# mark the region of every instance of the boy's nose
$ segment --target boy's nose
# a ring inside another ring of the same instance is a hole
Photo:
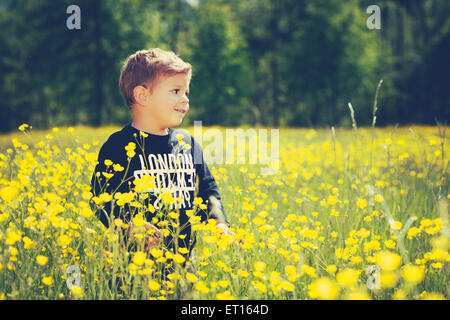
[[[189,103],[189,99],[186,94],[184,94],[181,99],[182,101],[180,102],[185,103]]]

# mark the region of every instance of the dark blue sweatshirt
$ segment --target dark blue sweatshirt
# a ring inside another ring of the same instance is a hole
[[[169,128],[169,134],[163,136],[146,133],[143,134],[129,124],[120,131],[113,133],[103,145],[100,150],[96,167],[91,179],[91,191],[95,197],[103,193],[111,194],[113,200],[102,204],[103,208],[96,212],[98,218],[108,228],[113,219],[120,218],[127,224],[138,210],[128,204],[118,206],[114,196],[119,192],[123,194],[134,190],[134,180],[148,174],[154,177],[155,188],[142,191],[148,192],[149,196],[145,201],[145,209],[150,204],[154,205],[155,211],[145,210],[144,215],[148,222],[161,211],[162,203],[157,196],[162,190],[169,190],[173,198],[183,198],[183,200],[165,211],[174,211],[179,213],[180,231],[178,246],[187,248],[191,250],[195,242],[195,235],[191,235],[191,223],[186,211],[194,209],[193,202],[195,197],[201,197],[208,208],[198,212],[202,221],[212,218],[221,220],[228,223],[216,182],[204,160],[201,147],[193,137],[185,132]],[[127,149],[132,151],[132,142],[135,146],[135,154],[128,163]],[[165,240],[166,245],[171,246],[175,245],[170,235]],[[105,166],[105,160],[110,160],[114,165]],[[117,164],[122,167],[123,171],[115,171],[120,168]],[[184,135],[181,141],[179,135]],[[113,175],[108,178],[108,173]],[[111,208],[114,202],[112,213]]]

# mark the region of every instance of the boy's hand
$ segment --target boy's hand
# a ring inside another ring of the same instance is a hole
[[[232,231],[231,233],[228,227],[225,223],[220,221],[217,218],[216,221],[216,228],[220,229],[223,234],[228,235],[233,235]]]
[[[151,234],[146,234],[145,242],[144,247],[144,251],[148,251],[155,247],[160,245],[162,241],[162,233],[158,228],[151,224],[147,222],[146,222],[144,226],[146,231],[150,230],[148,229],[152,229],[155,231]],[[131,238],[130,237],[134,228],[134,225],[131,221],[129,227],[127,230],[126,234],[127,238]]]
[[[162,232],[156,227],[153,225],[147,222],[145,225],[146,230],[152,229],[155,231],[151,234],[147,234],[146,236],[144,248],[145,251],[148,251],[156,247],[161,245],[163,236]]]

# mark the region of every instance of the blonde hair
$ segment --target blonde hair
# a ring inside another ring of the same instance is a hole
[[[179,74],[187,74],[190,78],[192,73],[192,67],[190,63],[185,62],[172,51],[165,51],[159,48],[152,48],[154,49],[140,50],[128,57],[122,68],[119,81],[119,89],[129,108],[135,103],[134,95],[133,91],[136,86],[142,85],[152,90],[158,80],[162,76],[171,76]]]

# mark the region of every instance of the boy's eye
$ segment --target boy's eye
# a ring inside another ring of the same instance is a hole
[[[179,94],[180,93],[180,89],[173,89],[172,92],[176,93],[174,94]],[[186,96],[189,96],[190,92],[188,91],[185,92]]]

